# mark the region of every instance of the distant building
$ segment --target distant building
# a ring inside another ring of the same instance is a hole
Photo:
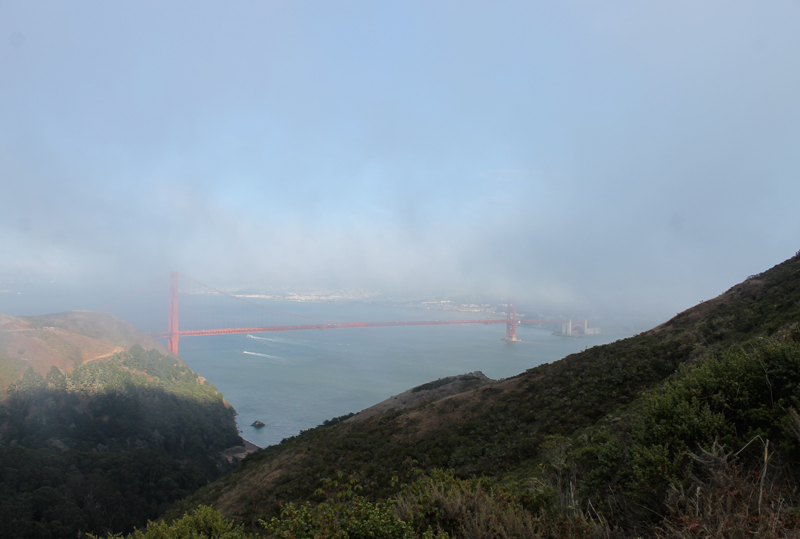
[[[578,319],[576,320],[570,319],[563,323],[561,329],[553,332],[557,335],[572,336],[597,335],[601,334],[600,328],[594,327],[595,328],[589,327],[587,319]]]

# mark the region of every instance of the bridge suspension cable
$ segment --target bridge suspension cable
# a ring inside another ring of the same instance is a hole
[[[171,272],[170,277],[167,332],[150,332],[152,337],[167,338],[169,350],[177,356],[180,338],[191,336],[334,329],[380,327],[431,326],[447,325],[506,324],[505,341],[518,342],[516,330],[518,324],[539,324],[568,322],[560,319],[519,319],[517,315],[516,302],[509,298],[506,310],[506,317],[469,319],[378,321],[369,322],[333,320],[292,313],[272,308],[252,300],[260,296],[241,297],[207,285],[179,272]],[[135,295],[148,287],[147,285],[108,305],[109,307]],[[194,288],[180,288],[181,281],[191,283]]]

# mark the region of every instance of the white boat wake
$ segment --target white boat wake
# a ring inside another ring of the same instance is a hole
[[[309,342],[306,340],[291,340],[283,338],[275,337],[271,338],[261,337],[255,336],[251,334],[247,334],[247,338],[250,338],[255,340],[286,344],[303,344]]]
[[[243,351],[244,354],[262,357],[274,360],[281,363],[286,363],[287,361],[286,359],[278,356],[275,356],[267,354],[253,352],[247,351]]]

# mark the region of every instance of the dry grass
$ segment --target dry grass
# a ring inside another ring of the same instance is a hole
[[[781,472],[779,468],[771,466],[767,440],[764,444],[764,466],[758,470],[740,470],[737,466],[735,456],[732,452],[726,452],[716,443],[711,449],[692,456],[698,470],[689,489],[673,491],[668,502],[670,514],[655,531],[655,536],[661,539],[717,538],[724,539],[754,538],[787,539],[800,538],[797,514],[791,493],[780,484]]]

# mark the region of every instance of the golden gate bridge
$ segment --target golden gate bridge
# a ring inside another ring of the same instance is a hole
[[[230,294],[204,284],[178,272],[171,272],[169,293],[168,328],[166,332],[149,332],[152,337],[167,339],[169,350],[178,356],[179,338],[208,335],[241,334],[289,331],[387,327],[493,324],[506,324],[505,340],[513,342],[519,341],[516,332],[517,324],[565,323],[565,319],[536,319],[518,318],[515,301],[509,299],[505,318],[382,321],[360,322],[330,320],[295,314],[271,308],[257,303],[245,297]],[[207,301],[193,301],[183,313],[183,318],[179,317],[180,295],[179,276],[197,287],[190,292],[194,298],[207,297]],[[187,326],[192,329],[180,329]]]

